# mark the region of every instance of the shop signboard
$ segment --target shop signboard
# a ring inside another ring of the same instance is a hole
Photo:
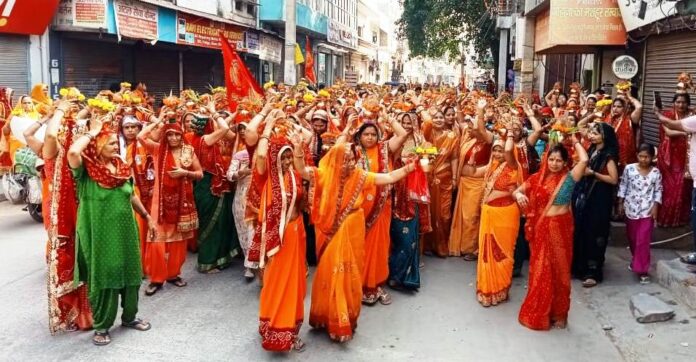
[[[620,79],[630,80],[637,75],[639,67],[636,59],[628,55],[621,55],[614,60],[612,64],[612,70],[616,77]]]
[[[216,21],[190,14],[179,12],[177,14],[177,34],[176,43],[179,44],[195,46],[216,49],[221,49],[219,33],[223,33],[228,40],[236,44],[238,50],[244,49],[244,32],[243,28],[230,24]]]
[[[142,2],[129,0],[114,0],[114,9],[116,24],[116,31],[119,41],[124,37],[154,41],[158,40],[158,10],[156,6],[150,5]]]
[[[0,33],[30,34],[37,35],[43,34],[58,8],[59,4],[59,0],[0,0]]]
[[[357,31],[341,24],[341,23],[331,20],[328,22],[327,35],[327,40],[331,43],[343,46],[349,48],[353,49],[357,49],[357,43],[358,39],[357,35]]]
[[[106,28],[107,0],[72,0],[72,25],[77,27],[90,28]]]
[[[53,21],[53,25],[58,26],[73,26],[73,0],[60,0],[60,2],[55,16]]]
[[[652,0],[623,0],[617,2],[620,9],[624,25],[627,31],[631,31],[645,25],[653,23],[676,13],[675,7],[678,1]]]
[[[279,64],[282,62],[282,51],[283,43],[280,41],[269,35],[252,31],[246,31],[246,51],[252,54],[258,55],[260,59]]]
[[[537,52],[547,51],[552,52],[554,48],[560,49],[565,48],[566,52],[574,52],[569,50],[590,46],[618,46],[625,45],[626,39],[626,32],[616,0],[555,0],[550,2],[549,9],[538,15],[536,20],[535,47]]]
[[[347,86],[352,87],[356,87],[358,84],[358,72],[351,70],[346,70],[344,75],[344,79]]]

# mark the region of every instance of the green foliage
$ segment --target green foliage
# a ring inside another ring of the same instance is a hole
[[[462,43],[466,49],[471,45],[476,54],[473,60],[480,66],[490,66],[489,54],[497,60],[499,42],[495,25],[495,18],[491,17],[486,8],[484,0],[401,0],[403,5],[403,13],[397,22],[399,35],[408,41],[411,56],[439,57],[446,56],[451,60],[460,62],[462,58],[461,49]]]

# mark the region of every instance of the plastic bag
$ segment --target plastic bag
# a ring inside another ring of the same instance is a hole
[[[15,178],[15,174],[8,173],[3,176],[1,181],[3,185],[4,192],[7,199],[14,204],[18,203],[23,202],[24,197],[23,192],[23,187]]]
[[[409,199],[415,202],[423,204],[429,204],[431,198],[429,190],[427,176],[419,163],[415,163],[416,167],[415,170],[408,175],[406,181],[406,185]]]
[[[42,186],[39,177],[34,176],[27,179],[27,203],[32,204],[42,204]]]

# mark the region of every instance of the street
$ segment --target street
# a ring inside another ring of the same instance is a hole
[[[270,360],[339,361],[398,360],[457,361],[691,361],[696,344],[695,319],[678,305],[674,306],[678,315],[671,321],[655,324],[639,324],[632,318],[628,305],[630,295],[643,291],[669,299],[668,292],[655,283],[645,286],[638,285],[625,270],[627,252],[614,248],[608,254],[609,280],[595,289],[586,291],[574,282],[568,329],[545,332],[530,331],[517,323],[517,314],[525,292],[524,278],[514,280],[511,301],[496,307],[482,308],[475,300],[475,264],[458,258],[440,259],[426,257],[421,292],[408,294],[393,291],[393,305],[386,306],[363,307],[354,341],[342,345],[332,343],[323,331],[314,331],[306,325],[310,302],[308,291],[305,301],[305,321],[300,334],[307,345],[305,352],[276,355],[263,351],[257,330],[258,284],[243,281],[241,262],[216,275],[203,275],[194,271],[195,257],[190,254],[182,275],[190,284],[181,290],[169,285],[152,297],[141,296],[139,315],[152,323],[153,329],[144,333],[117,327],[112,330],[113,343],[105,347],[92,346],[92,332],[79,332],[50,336],[47,326],[44,251],[45,230],[17,206],[3,201],[0,205],[0,246],[3,252],[0,258],[0,305],[4,311],[4,327],[0,333],[0,359],[9,361],[30,360],[112,361],[120,360],[257,361]]]

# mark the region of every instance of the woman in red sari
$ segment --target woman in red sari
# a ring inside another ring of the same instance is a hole
[[[305,230],[301,211],[303,202],[303,189],[301,176],[293,169],[293,149],[285,136],[271,136],[276,120],[271,120],[266,123],[264,131],[258,142],[255,163],[255,180],[261,184],[261,207],[248,256],[249,262],[258,262],[264,279],[259,302],[259,332],[262,338],[262,347],[267,350],[277,352],[284,352],[292,350],[302,351],[305,345],[298,336],[304,317],[304,298],[306,291],[306,257]]]
[[[556,145],[547,152],[545,165],[541,172],[533,175],[521,186],[513,194],[517,202],[526,214],[527,220],[525,230],[531,252],[528,288],[528,293],[522,305],[519,315],[519,322],[529,328],[537,330],[547,330],[552,326],[556,328],[565,328],[570,305],[571,271],[574,221],[570,206],[574,186],[583,176],[588,163],[588,155],[580,143],[575,138],[574,149],[578,161],[571,171],[568,171],[570,159],[568,152],[564,146]]]
[[[44,209],[44,215],[49,218],[48,225],[49,242],[47,255],[48,274],[49,329],[51,334],[78,329],[87,330],[92,327],[92,315],[87,296],[87,287],[84,283],[74,284],[75,253],[76,249],[75,241],[77,214],[77,206],[76,184],[67,161],[67,152],[76,137],[87,130],[84,125],[77,125],[75,119],[78,108],[76,103],[78,92],[73,92],[75,97],[60,102],[49,123],[46,131],[42,153],[45,161],[44,171],[46,178],[50,183],[49,209]]]
[[[619,161],[618,159],[619,174],[621,174],[625,166],[636,161],[636,147],[635,128],[640,126],[640,122],[642,111],[642,105],[637,99],[633,98],[630,94],[626,93],[625,98],[621,97],[614,99],[612,105],[610,113],[604,121],[613,127],[616,134],[619,145]],[[627,103],[629,100],[633,106],[633,111],[629,112]]]
[[[452,219],[452,194],[457,185],[459,146],[459,136],[447,125],[444,112],[438,110],[430,120],[426,120],[423,125],[423,133],[425,140],[431,143],[439,151],[431,166],[432,171],[429,177],[431,201],[430,208],[432,224],[432,232],[425,234],[423,238],[423,248],[425,253],[431,253],[442,258],[447,257],[449,253],[449,236]]]
[[[661,126],[660,131],[660,143],[658,153],[657,167],[662,175],[663,189],[663,202],[659,210],[657,222],[659,226],[666,227],[682,226],[689,222],[691,208],[689,196],[691,192],[693,182],[691,178],[687,176],[687,160],[688,147],[687,136],[685,132],[677,131]],[[662,112],[663,116],[673,120],[679,120],[694,114],[690,110],[690,97],[688,93],[676,93],[673,99],[673,109]]]

